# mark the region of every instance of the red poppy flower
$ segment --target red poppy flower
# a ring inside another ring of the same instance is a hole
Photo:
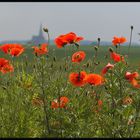
[[[120,40],[120,44],[125,43],[127,41],[125,37],[121,37]]]
[[[59,99],[55,99],[55,100],[51,102],[51,108],[65,108],[67,103],[69,102],[69,99],[67,97],[63,96],[64,97],[60,97],[60,104],[58,100]]]
[[[64,108],[69,101],[69,99],[67,97],[63,96],[64,97],[60,97],[60,106],[58,107],[63,108]]]
[[[0,71],[2,68],[3,67],[8,64],[9,64],[9,61],[4,58],[0,58]]]
[[[58,99],[55,99],[55,100],[51,102],[51,108],[58,108],[59,106]]]
[[[126,79],[131,81],[132,80],[135,78],[138,78],[139,76],[138,72],[130,73],[131,72],[126,72],[125,77]]]
[[[66,35],[61,35],[54,40],[54,41],[57,47],[60,48],[64,47],[68,42],[66,41],[64,37]]]
[[[69,75],[69,81],[75,86],[79,86],[77,87],[84,86],[86,83],[85,79],[87,75],[85,71],[80,71],[82,72],[76,73],[74,72]]]
[[[12,47],[12,45],[10,44],[5,44],[0,47],[0,48],[4,53],[8,54],[10,50]]]
[[[16,47],[18,48],[14,47],[16,48],[12,48],[10,51],[11,56],[18,56],[24,52],[24,48],[20,48]]]
[[[3,58],[0,58],[0,71],[4,74],[8,72],[13,72],[14,70],[13,66],[8,62],[10,61]]]
[[[101,76],[97,74],[88,74],[86,77],[87,84],[88,83],[91,85],[96,85],[94,86],[102,85],[104,80],[105,79]]]
[[[102,73],[103,75],[107,73],[108,70],[114,68],[114,65],[109,63],[103,68]]]
[[[4,64],[4,67],[2,67],[1,71],[4,75],[5,74],[9,72],[13,72],[14,70],[13,66],[9,64],[5,65]]]
[[[124,62],[124,57],[119,55],[120,54],[118,54],[114,52],[110,52],[110,56],[112,60],[113,58],[114,62],[120,62],[120,61]]]
[[[112,41],[112,42],[115,47],[118,43],[119,42],[119,38],[115,36]]]
[[[84,39],[85,38],[76,36],[76,34],[72,32],[69,33],[64,36],[64,37],[67,42],[71,44],[77,42],[78,42]]]
[[[72,62],[76,62],[79,63],[84,60],[86,55],[84,51],[79,51],[75,53],[72,55]]]
[[[131,83],[134,87],[139,88],[140,87],[140,83],[139,85],[138,82],[136,79],[133,79],[130,81],[130,85]]]
[[[60,48],[64,47],[65,45],[75,43],[80,41],[84,39],[85,38],[76,35],[75,33],[71,32],[63,35],[58,36],[54,41],[57,47]]]
[[[99,99],[98,102],[98,110],[99,112],[102,108],[103,103],[102,100]]]
[[[112,41],[113,45],[115,46],[119,44],[125,43],[127,41],[125,37],[119,37],[121,38],[114,36],[113,40]]]
[[[9,54],[13,56],[19,56],[22,52],[23,54],[24,49],[22,45],[20,44],[5,44],[0,47],[0,48],[4,53]]]
[[[131,84],[135,87],[138,88],[140,88],[140,84],[138,82],[136,78],[140,77],[138,76],[140,75],[136,72],[132,73],[128,72],[126,72],[125,77],[130,83]]]
[[[47,47],[48,44],[44,43],[43,43],[40,48],[39,48],[35,46],[31,47],[34,49],[34,52],[37,56],[45,54],[48,52]]]
[[[102,100],[98,100],[98,106],[100,106],[101,107],[103,103]]]

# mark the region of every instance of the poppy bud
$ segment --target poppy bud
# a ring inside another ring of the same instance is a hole
[[[131,30],[133,30],[133,26],[131,26]]]
[[[35,63],[33,66],[34,70],[36,67]]]
[[[29,57],[25,56],[26,62],[25,60],[26,67],[28,64],[28,58]]]
[[[114,46],[117,48],[118,48],[118,45]]]
[[[25,60],[25,65],[28,66],[28,62],[26,61]]]
[[[88,61],[87,65],[87,69],[90,65],[90,64]]]
[[[80,45],[78,43],[74,42],[74,43],[78,48]]]
[[[96,46],[94,46],[95,51],[99,50],[98,49],[98,47]]]
[[[53,62],[51,65],[51,69],[53,66]]]
[[[101,63],[99,62],[94,62],[95,65],[99,65]]]
[[[62,69],[61,65],[60,67],[60,71]]]
[[[88,96],[88,92],[85,92],[85,95]]]
[[[2,87],[5,91],[7,88],[6,86],[2,86]]]
[[[47,32],[48,34],[48,29],[47,28],[43,28],[44,32]]]
[[[113,52],[113,49],[111,48],[108,49],[110,50],[108,51]]]
[[[100,42],[100,38],[98,38],[98,42]]]
[[[53,57],[54,62],[57,60],[55,59],[57,58]]]
[[[105,86],[105,89],[108,90],[107,86]]]
[[[35,56],[38,57],[37,53],[35,53]]]
[[[86,67],[86,64],[83,64],[83,67]]]

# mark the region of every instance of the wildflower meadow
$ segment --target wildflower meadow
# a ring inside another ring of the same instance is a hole
[[[101,46],[100,44],[102,40],[101,38],[96,39],[98,44],[91,46],[81,46],[80,43],[85,38],[73,32],[61,34],[54,39],[55,46],[50,46],[50,39],[49,30],[46,28],[41,29],[45,32],[48,42],[36,45],[32,44],[1,44],[0,47],[0,138],[25,138],[33,138],[37,137],[42,138],[91,138],[102,138],[122,138],[129,137],[140,137],[140,71],[138,55],[134,55],[140,52],[135,48],[136,52],[132,55],[134,48],[131,44],[133,27],[131,26],[131,30],[130,39],[123,36],[114,36],[110,39],[112,42],[112,46]],[[127,46],[122,46],[126,42],[130,44]]]

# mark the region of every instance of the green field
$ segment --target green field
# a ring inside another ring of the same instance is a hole
[[[124,78],[124,73],[127,71],[139,71],[140,63],[140,47],[131,46],[129,57],[124,59],[128,62],[127,66],[121,63],[116,64],[115,72],[119,77],[107,75],[107,84],[100,86],[93,86],[87,85],[83,87],[74,87],[69,81],[69,74],[72,72],[76,72],[84,70],[88,73],[96,73],[100,74],[105,65],[109,62],[114,63],[110,58],[110,55],[108,49],[112,46],[100,46],[97,53],[96,63],[99,62],[97,66],[93,62],[95,51],[94,46],[80,46],[78,49],[74,46],[66,46],[66,48],[57,49],[56,46],[49,46],[49,51],[48,56],[40,57],[36,57],[33,53],[31,46],[27,45],[24,53],[18,57],[12,57],[1,52],[0,51],[0,56],[10,60],[14,67],[14,73],[10,74],[0,74],[0,137],[12,137],[16,138],[18,137],[22,138],[27,137],[52,137],[71,138],[80,137],[84,138],[99,137],[139,137],[140,127],[139,115],[140,109],[139,102],[140,98],[139,93],[139,89],[136,89],[129,84]],[[66,108],[51,109],[51,102],[55,99],[62,96],[65,96],[69,98],[69,102]],[[75,64],[71,63],[71,55],[78,50],[84,50],[86,54],[86,59],[79,64]],[[120,102],[123,98],[130,95],[133,96],[134,103],[124,106]],[[97,106],[97,99],[101,99],[103,102],[102,110],[98,113],[94,112]],[[121,46],[121,54],[126,55],[129,47]],[[40,98],[40,103],[36,105],[32,103],[34,98]],[[134,120],[134,124],[128,126],[128,120],[132,117]],[[116,106],[112,106],[114,102]]]

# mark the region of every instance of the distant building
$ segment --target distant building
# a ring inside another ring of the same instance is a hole
[[[32,39],[28,42],[34,43],[32,44],[38,45],[44,43],[48,42],[47,41],[43,35],[43,31],[42,24],[40,25],[39,34],[37,35],[32,36]]]

